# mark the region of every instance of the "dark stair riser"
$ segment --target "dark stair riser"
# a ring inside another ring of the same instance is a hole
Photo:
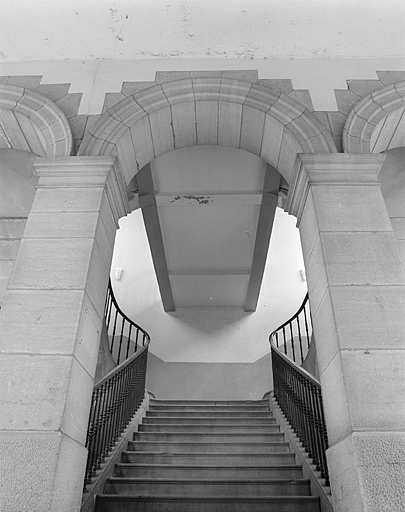
[[[193,452],[187,453],[169,453],[167,452],[159,453],[153,450],[149,451],[125,451],[122,455],[122,462],[129,463],[141,463],[187,465],[211,465],[226,466],[257,465],[261,466],[279,464],[295,464],[295,455],[287,451],[283,452],[275,452],[267,454],[262,453],[248,454],[231,453],[227,454]]]
[[[178,466],[167,464],[156,465],[152,464],[124,464],[122,463],[115,466],[115,477],[138,478],[175,478],[184,479],[188,478],[205,479],[268,479],[272,478],[277,479],[302,479],[302,468],[298,465],[282,466],[278,465],[266,467],[254,466],[239,467],[235,466],[224,467],[210,466],[186,466]]]
[[[97,499],[97,512],[127,512],[131,511],[142,512],[319,512],[319,499],[312,497],[296,497],[252,498],[231,498],[217,499],[219,498],[208,499],[203,497],[199,498],[175,498],[169,499],[129,497],[109,496],[99,496]]]

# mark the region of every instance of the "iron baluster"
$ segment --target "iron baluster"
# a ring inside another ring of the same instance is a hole
[[[322,395],[319,381],[300,366],[296,360],[297,355],[295,350],[293,322],[296,322],[298,339],[300,344],[301,364],[304,360],[304,353],[301,326],[305,325],[305,331],[308,342],[308,348],[312,333],[312,319],[307,295],[297,313],[270,335],[274,396],[287,420],[294,430],[325,481],[326,485],[329,485],[329,480],[326,455],[328,444],[327,434],[322,402]],[[286,328],[291,333],[291,358],[288,353],[286,339]],[[279,344],[279,335],[283,335],[284,343],[284,351]],[[302,320],[300,324],[300,315]]]
[[[121,345],[125,326],[129,325],[128,343],[131,343],[131,332],[136,328],[138,340],[139,332],[143,335],[142,347],[115,368],[94,386],[86,440],[86,446],[88,450],[88,456],[85,477],[84,488],[91,483],[92,478],[103,462],[141,404],[145,394],[145,382],[147,355],[150,338],[146,332],[127,317],[120,309],[115,299],[110,283],[107,295],[105,309],[106,321],[108,333],[112,315],[114,318],[114,325],[112,335],[114,340],[119,318],[121,322]],[[117,357],[121,358],[121,350],[119,349]],[[111,314],[113,306],[116,314]],[[129,346],[127,346],[127,357],[129,354]],[[113,341],[110,348],[113,349]]]

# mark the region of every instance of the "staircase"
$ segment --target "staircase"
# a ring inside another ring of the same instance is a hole
[[[115,476],[107,480],[104,494],[97,496],[96,512],[162,511],[173,512],[320,512],[319,499],[310,496],[309,481],[302,479],[301,467],[295,464],[295,457],[271,415],[267,400],[251,401],[187,401],[151,400],[150,408],[127,450],[122,455],[122,460],[115,468]]]

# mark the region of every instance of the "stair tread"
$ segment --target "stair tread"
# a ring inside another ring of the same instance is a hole
[[[210,501],[214,502],[219,501],[236,502],[243,500],[254,502],[261,502],[269,500],[276,501],[299,501],[318,502],[319,498],[312,496],[258,496],[258,497],[246,495],[247,496],[217,496],[213,497],[204,495],[199,496],[197,495],[192,496],[174,495],[168,496],[146,495],[140,496],[136,494],[131,495],[129,494],[124,495],[105,493],[107,494],[98,494],[96,498],[105,498],[114,500],[118,500],[120,499],[128,501],[146,500],[153,501],[151,500],[162,501],[160,500],[175,501],[179,500],[184,501]]]
[[[135,463],[131,463],[119,462],[121,463],[116,463],[116,467],[161,467],[173,469],[179,468],[184,469],[209,468],[222,469],[229,469],[229,466],[203,465],[200,464],[196,465],[175,465],[157,464]],[[286,469],[284,468],[295,469],[303,467],[298,464],[275,464],[270,466],[258,466],[254,465],[250,466],[230,466],[234,469],[267,469]]]
[[[255,512],[319,512],[319,498],[310,495],[310,481],[302,476],[302,466],[296,463],[295,454],[290,451],[290,443],[284,440],[284,435],[269,409],[267,400],[248,401],[158,400],[150,400],[150,408],[122,455],[122,462],[116,463],[116,474],[106,479],[105,493],[97,495],[100,512],[125,512],[136,509],[145,512],[152,510],[164,512],[234,512],[251,510]]]
[[[167,483],[194,484],[198,482],[201,482],[205,484],[216,484],[220,485],[225,484],[227,485],[231,483],[240,485],[247,484],[251,485],[257,483],[261,484],[265,483],[277,485],[280,484],[286,485],[287,484],[298,484],[307,485],[309,481],[308,479],[291,478],[287,479],[265,478],[259,480],[255,478],[249,479],[246,478],[242,479],[220,479],[216,478],[211,480],[209,479],[187,478],[160,478],[124,477],[108,477],[106,482],[123,483],[129,482],[132,483]]]

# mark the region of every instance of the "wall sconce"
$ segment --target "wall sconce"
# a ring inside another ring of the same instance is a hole
[[[115,279],[119,281],[121,278],[123,270],[122,268],[118,268],[118,266],[115,270]]]
[[[301,278],[303,282],[306,282],[306,275],[305,270],[300,270],[300,272]]]

